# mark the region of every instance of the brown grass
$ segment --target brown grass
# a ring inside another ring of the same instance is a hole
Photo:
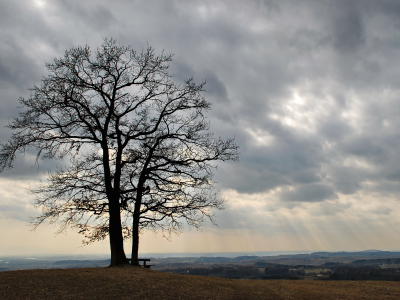
[[[31,270],[0,272],[0,299],[175,299],[297,299],[400,299],[400,282],[354,281],[319,281],[257,280],[235,280],[218,278],[171,274],[142,268],[128,266],[126,267],[74,269]]]

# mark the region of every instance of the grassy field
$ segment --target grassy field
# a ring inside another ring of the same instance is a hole
[[[400,282],[356,281],[307,281],[285,280],[235,280],[219,278],[170,274],[148,269],[126,266],[127,267],[76,269],[27,270],[0,272],[0,299],[297,299],[400,299]]]

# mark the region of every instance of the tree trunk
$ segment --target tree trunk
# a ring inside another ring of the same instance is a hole
[[[132,229],[132,245],[131,264],[134,265],[139,266],[138,258],[139,242],[139,218],[135,216],[134,217]]]
[[[136,198],[135,207],[133,215],[132,236],[132,245],[131,264],[134,265],[139,266],[138,258],[139,242],[139,233],[140,213],[141,203],[142,201],[143,187],[145,180],[141,177],[138,183],[136,194]]]
[[[120,216],[120,212],[119,208],[118,203],[112,204],[110,201],[109,220],[109,234],[110,242],[111,258],[111,262],[110,266],[115,266],[119,265],[128,264],[128,260],[127,259],[124,251],[122,231],[121,221]]]

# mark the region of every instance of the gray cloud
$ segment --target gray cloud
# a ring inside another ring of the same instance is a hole
[[[393,210],[387,207],[381,206],[379,207],[378,207],[371,211],[373,213],[380,215],[390,215],[390,214],[392,211]]]
[[[321,136],[321,137],[325,138],[330,141],[335,142],[342,139],[353,131],[347,122],[336,115],[321,121],[319,127],[319,132]]]
[[[357,50],[364,45],[365,41],[365,35],[362,12],[356,8],[354,3],[351,1],[344,1],[338,1],[334,3],[337,10],[336,14],[333,18],[333,29],[334,43],[337,48],[341,51],[348,52],[353,52]]]
[[[57,1],[59,5],[59,9],[63,12],[63,17],[69,17],[77,24],[74,26],[84,26],[89,28],[95,31],[103,31],[111,28],[114,26],[119,28],[119,23],[118,18],[116,18],[108,7],[99,3],[75,2],[65,1]]]
[[[281,199],[285,201],[297,202],[321,202],[325,200],[337,199],[337,195],[334,192],[331,187],[321,184],[306,184],[298,187],[293,190],[289,191],[284,191],[281,196]]]
[[[2,1],[0,13],[0,83],[1,91],[0,112],[0,125],[5,126],[10,118],[17,116],[17,98],[29,96],[27,89],[47,74],[44,64],[62,55],[70,47],[88,43],[94,48],[101,44],[103,37],[114,37],[122,44],[129,44],[139,51],[149,44],[158,52],[175,53],[170,70],[178,82],[192,76],[196,81],[207,80],[205,97],[214,104],[209,116],[216,136],[235,137],[241,152],[240,162],[220,164],[215,176],[220,190],[232,189],[243,195],[266,194],[279,190],[275,196],[284,208],[294,208],[320,204],[325,215],[336,215],[356,208],[351,204],[338,204],[337,198],[368,195],[379,201],[380,197],[398,197],[400,181],[400,135],[398,129],[400,125],[400,66],[398,59],[400,52],[400,5],[392,1],[318,1],[314,0],[288,1],[116,1],[112,3],[106,0],[78,2],[44,1]],[[38,176],[31,160],[19,156],[15,169],[2,173],[0,178],[33,179]],[[225,225],[237,218],[251,218],[252,207],[245,214],[230,210],[222,219]],[[10,130],[0,128],[0,138],[3,143],[10,135]],[[54,169],[59,162],[42,162],[43,169]],[[390,210],[380,209],[382,215]]]

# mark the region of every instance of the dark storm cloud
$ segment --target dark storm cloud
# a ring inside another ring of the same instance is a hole
[[[391,215],[389,214],[393,211],[391,209],[387,207],[381,207],[383,206],[379,207],[378,207],[372,211],[374,213],[380,215]]]
[[[320,122],[318,130],[319,130],[319,134],[323,137],[331,141],[335,141],[342,140],[345,136],[350,135],[352,131],[351,127],[347,124],[348,123],[339,117],[339,116],[335,115]]]
[[[13,165],[13,169],[6,170],[0,173],[0,178],[7,178],[9,179],[26,181],[31,179],[34,180],[39,180],[43,178],[48,172],[48,170],[52,170],[66,166],[67,162],[59,160],[53,159],[41,159],[36,162],[36,156],[37,152],[32,149],[28,149],[25,153],[19,153]]]
[[[113,26],[118,26],[119,24],[118,18],[115,17],[109,8],[101,4],[95,3],[85,2],[65,1],[61,0],[57,1],[60,6],[60,10],[74,21],[78,23],[77,25],[88,26],[92,30],[97,31],[101,31],[106,30]]]
[[[343,152],[360,157],[375,157],[380,156],[385,154],[384,147],[370,137],[353,137],[353,138],[343,143],[341,149]]]
[[[399,127],[400,101],[399,91],[400,65],[398,58],[400,54],[400,6],[391,1],[305,1],[138,1],[88,1],[82,2],[60,1],[3,1],[1,10],[0,81],[2,96],[0,122],[4,126],[10,117],[15,116],[18,96],[28,96],[27,89],[47,74],[43,64],[59,56],[68,48],[88,43],[94,48],[99,45],[104,37],[114,37],[122,44],[129,44],[139,51],[149,44],[158,52],[175,53],[170,69],[176,80],[181,82],[192,75],[197,82],[207,80],[205,97],[214,104],[209,114],[216,136],[235,137],[242,153],[238,164],[220,164],[216,176],[220,189],[234,189],[242,193],[262,193],[281,188],[286,191],[279,194],[283,200],[297,203],[331,201],[340,195],[351,195],[361,191],[382,193],[389,183],[400,183],[400,169],[394,167],[400,159]],[[28,162],[21,161],[19,167],[4,177],[28,174]],[[1,140],[7,139],[10,133],[3,129],[0,133]],[[373,182],[367,189],[365,182]]]
[[[333,34],[335,47],[340,51],[349,52],[353,52],[357,50],[364,45],[365,41],[365,36],[363,19],[362,12],[354,6],[357,6],[352,1],[340,0],[331,3],[333,10],[335,14],[333,17]]]
[[[3,89],[7,88],[10,86],[14,86],[17,88],[25,88],[24,84],[25,85],[30,82],[29,78],[33,76],[33,70],[37,67],[29,58],[25,56],[23,48],[18,44],[14,37],[10,36],[6,36],[2,38],[0,57],[0,87]]]
[[[366,179],[366,170],[358,170],[354,167],[345,167],[340,165],[338,166],[333,166],[329,169],[329,173],[332,177],[332,183],[338,193],[346,194],[352,194],[356,192],[361,189],[361,182]]]
[[[326,200],[337,199],[338,197],[334,192],[331,187],[321,184],[304,184],[290,191],[286,191],[281,194],[281,199],[285,201],[298,202],[320,202]]]
[[[285,186],[300,183],[308,183],[319,182],[321,179],[319,174],[320,164],[324,159],[321,155],[320,145],[304,137],[293,137],[289,132],[279,131],[279,139],[272,141],[270,145],[254,145],[254,142],[249,139],[245,140],[240,136],[238,139],[241,146],[241,157],[240,162],[236,165],[222,166],[218,176],[218,182],[236,189],[241,192],[252,193],[267,191],[282,185]]]

